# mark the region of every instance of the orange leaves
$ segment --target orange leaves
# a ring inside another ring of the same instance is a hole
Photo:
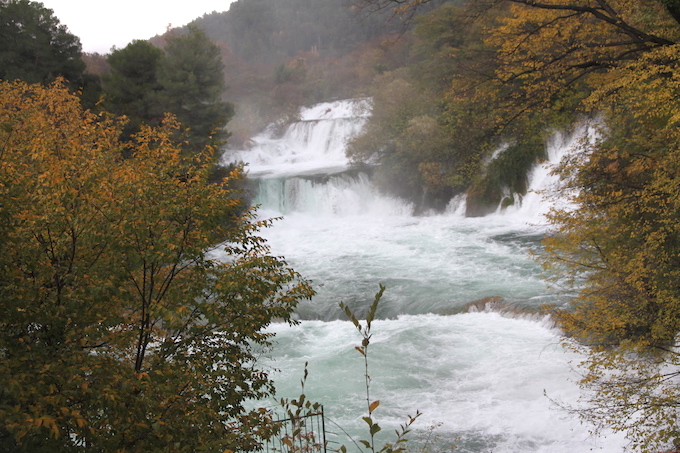
[[[518,109],[537,106],[544,108],[554,107],[560,93],[575,88],[586,94],[591,91],[598,93],[595,98],[585,102],[584,106],[594,111],[601,109],[604,96],[618,95],[615,86],[630,82],[627,76],[622,77],[620,70],[649,54],[671,48],[680,37],[680,27],[665,11],[658,2],[645,2],[626,0],[587,1],[553,0],[534,2],[523,0],[507,0],[499,3],[507,7],[495,10],[498,20],[487,28],[486,43],[497,50],[498,67],[496,71],[499,86],[512,87],[512,97]],[[638,64],[638,71],[644,73],[650,70]],[[647,66],[652,69],[656,64],[650,62]]]

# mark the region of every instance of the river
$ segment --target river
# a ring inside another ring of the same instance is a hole
[[[541,268],[529,255],[540,248],[540,240],[547,231],[543,217],[549,206],[536,191],[554,182],[547,165],[537,165],[530,176],[532,192],[504,211],[480,218],[466,218],[462,215],[464,199],[452,204],[445,213],[413,216],[410,205],[377,192],[368,174],[348,168],[344,152],[346,140],[361,129],[370,113],[366,99],[324,103],[301,111],[300,121],[276,132],[274,127],[255,138],[247,150],[225,152],[224,161],[248,161],[250,175],[259,185],[257,200],[262,218],[284,217],[263,232],[276,256],[284,256],[288,263],[313,283],[318,295],[298,307],[299,325],[274,324],[269,330],[276,333],[276,347],[262,357],[262,364],[271,370],[280,397],[297,397],[305,363],[309,362],[306,396],[325,405],[328,430],[339,434],[330,438],[355,452],[355,446],[341,430],[360,440],[367,437],[363,358],[354,348],[362,339],[337,305],[342,300],[362,319],[381,283],[387,287],[375,321],[369,353],[370,399],[381,401],[373,417],[383,426],[382,439],[387,441],[408,414],[422,413],[411,436],[413,448],[422,445],[429,426],[436,425],[437,446],[457,446],[456,452],[532,453],[567,453],[591,451],[621,452],[626,442],[616,434],[594,439],[586,427],[554,403],[576,404],[579,393],[573,368],[580,358],[561,347],[559,332],[539,308],[544,303],[559,302],[559,296],[541,279]],[[550,161],[556,162],[575,142],[573,137],[558,135],[547,145]]]

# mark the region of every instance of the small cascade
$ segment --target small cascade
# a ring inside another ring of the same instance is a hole
[[[289,177],[285,176],[264,178],[259,181],[258,194],[254,203],[285,215],[295,212],[313,213],[322,216],[348,216],[369,214],[374,215],[388,215],[393,212],[402,215],[410,214],[411,208],[398,200],[382,197],[377,194],[368,172],[348,170],[334,174],[300,175]]]
[[[269,127],[261,134],[253,138],[249,148],[244,150],[227,150],[223,157],[223,163],[246,162],[252,177],[275,177],[306,174],[333,173],[345,170],[348,166],[348,161],[345,155],[346,143],[361,131],[370,113],[370,99],[352,99],[348,100],[323,103],[310,108],[301,109],[299,121],[289,124],[281,135],[280,125],[274,124]]]
[[[535,222],[542,222],[545,215],[557,200],[550,195],[559,188],[559,176],[554,173],[555,167],[559,165],[564,157],[580,149],[586,143],[592,141],[595,133],[592,124],[583,123],[570,133],[555,131],[546,145],[547,158],[545,162],[537,163],[530,171],[528,177],[529,187],[526,195],[522,196],[516,206],[507,208],[506,214],[525,218]]]

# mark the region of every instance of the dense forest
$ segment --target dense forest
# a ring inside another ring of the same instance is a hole
[[[273,430],[266,412],[244,409],[243,400],[271,395],[274,385],[258,367],[254,345],[271,345],[262,329],[275,319],[289,320],[298,301],[312,296],[312,287],[281,259],[271,255],[257,231],[270,223],[257,220],[238,189],[245,178],[240,168],[219,169],[215,164],[220,146],[240,146],[273,120],[295,119],[301,106],[336,98],[371,97],[374,111],[365,131],[349,144],[348,155],[356,164],[375,166],[374,178],[383,190],[414,202],[418,213],[444,209],[453,196],[466,195],[468,216],[481,216],[515,202],[527,190],[526,171],[544,157],[546,137],[555,129],[569,130],[585,122],[598,131],[556,169],[563,184],[557,195],[578,208],[555,208],[548,217],[552,227],[541,256],[547,272],[569,286],[570,304],[552,310],[569,344],[586,356],[581,383],[588,406],[576,412],[597,428],[626,432],[635,450],[654,452],[680,445],[677,336],[680,332],[679,132],[680,0],[478,0],[445,2],[422,0],[237,0],[227,12],[209,14],[151,41],[136,41],[107,55],[82,55],[79,41],[42,4],[25,0],[0,0],[0,378],[0,451],[253,451]],[[227,262],[212,261],[208,251],[220,241],[226,241]]]

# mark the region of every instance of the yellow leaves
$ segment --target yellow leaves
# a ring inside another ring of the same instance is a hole
[[[497,49],[499,63],[496,75],[502,86],[513,87],[513,97],[524,106],[542,103],[544,107],[550,107],[555,101],[554,96],[566,88],[578,84],[581,90],[595,90],[594,96],[583,104],[592,111],[601,111],[603,102],[610,96],[620,97],[617,87],[642,87],[652,95],[662,77],[648,77],[657,68],[668,67],[660,55],[674,47],[674,42],[680,38],[680,28],[659,5],[653,6],[648,2],[624,0],[607,0],[604,7],[598,2],[575,2],[564,0],[547,0],[540,2],[507,1],[499,3],[508,7],[496,12],[498,20],[487,28],[486,44]],[[636,84],[635,77],[647,78],[643,85]]]
[[[38,428],[42,427],[47,428],[50,432],[51,436],[56,439],[60,436],[60,431],[56,421],[54,418],[47,416],[42,416],[33,421],[33,425]]]
[[[208,183],[208,151],[197,160],[185,158],[175,140],[172,119],[160,129],[143,129],[130,146],[131,157],[122,159],[118,124],[82,111],[77,100],[59,87],[35,87],[0,82],[0,124],[11,124],[11,135],[0,127],[0,153],[7,141],[6,151],[0,160],[0,190],[3,196],[3,287],[11,304],[0,304],[0,319],[22,334],[0,347],[12,349],[0,366],[3,375],[11,376],[3,390],[18,402],[16,412],[2,411],[0,429],[48,443],[55,438],[81,437],[101,449],[115,451],[114,430],[118,439],[144,439],[140,431],[152,429],[159,435],[170,432],[186,446],[186,437],[197,435],[223,443],[226,423],[233,419],[243,385],[263,388],[252,393],[267,394],[268,378],[252,367],[251,347],[239,348],[252,340],[265,344],[268,340],[259,330],[275,316],[287,317],[298,300],[314,292],[283,260],[269,256],[265,240],[256,236],[257,229],[271,222],[253,223],[254,215],[242,206],[228,185],[244,173],[235,170],[223,185]],[[220,264],[211,262],[205,251],[228,238],[229,262]],[[229,354],[229,366],[216,368],[214,364]],[[230,339],[215,338],[218,329]]]

